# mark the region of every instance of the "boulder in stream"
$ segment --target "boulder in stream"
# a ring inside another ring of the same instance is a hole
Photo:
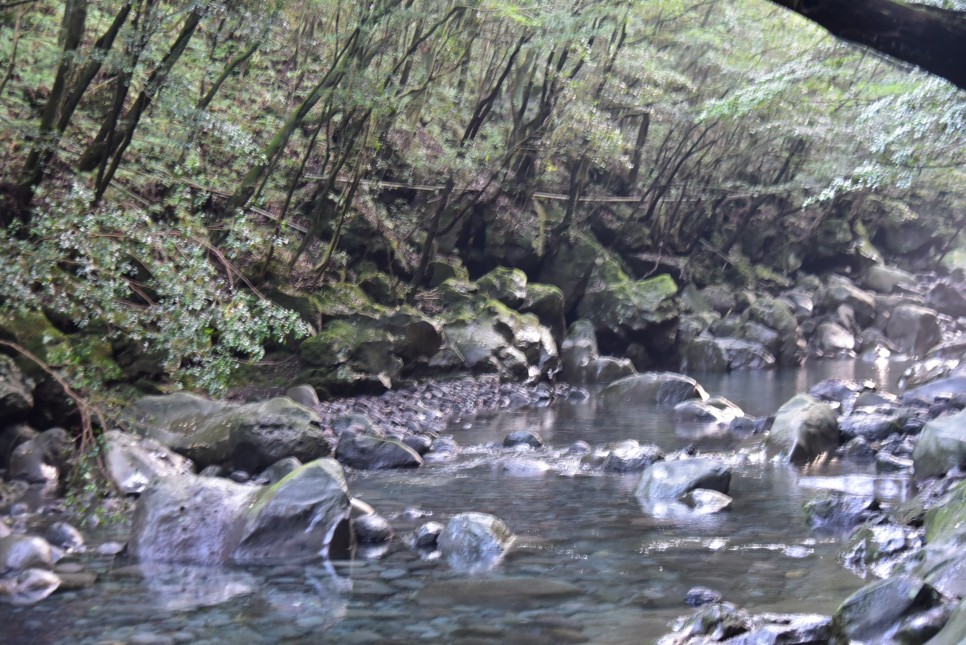
[[[180,392],[172,395],[145,397],[134,402],[125,412],[128,422],[135,432],[152,438],[192,460],[200,469],[210,465],[226,465],[232,470],[258,472],[285,457],[294,457],[304,462],[327,456],[331,451],[329,440],[323,431],[320,417],[312,410],[286,397],[237,406],[209,400]]]
[[[842,603],[833,617],[832,635],[846,642],[864,641],[869,642],[889,642],[890,637],[911,617],[937,607],[941,601],[940,595],[930,586],[918,578],[907,576],[896,576],[871,583],[858,590]]]
[[[190,460],[170,450],[159,442],[149,438],[122,432],[118,430],[110,430],[104,434],[104,460],[108,474],[121,493],[129,495],[139,494],[153,481],[164,476],[189,474],[193,472],[193,465]]]
[[[673,405],[689,399],[707,399],[708,395],[694,379],[681,374],[669,372],[648,372],[622,378],[608,385],[602,392],[602,398],[610,404],[634,402],[643,404],[650,403]]]
[[[952,468],[966,468],[966,410],[954,414],[941,416],[926,423],[913,452],[914,470],[917,477],[922,478],[945,475]]]
[[[342,467],[333,459],[321,459],[306,464],[272,486],[260,487],[238,484],[229,480],[188,475],[161,478],[150,484],[139,499],[133,522],[129,550],[134,557],[144,561],[197,563],[201,564],[238,563],[290,563],[327,555],[337,529],[349,517],[350,501]]]
[[[451,567],[457,570],[471,572],[482,572],[492,568],[498,564],[515,540],[515,536],[503,521],[492,515],[475,512],[469,512],[456,515],[450,519],[439,536],[437,542],[439,549]]]
[[[722,461],[708,458],[693,458],[655,463],[645,469],[636,490],[637,497],[644,503],[677,501],[688,492],[697,489],[708,489],[728,494],[732,473]]]
[[[840,438],[836,416],[829,405],[808,394],[799,394],[784,404],[777,412],[766,442],[770,451],[779,454],[783,460],[798,464],[808,463],[826,452],[834,451],[840,445]]]

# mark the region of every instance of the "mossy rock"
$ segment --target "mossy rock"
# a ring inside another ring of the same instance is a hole
[[[448,260],[446,259],[437,259],[430,262],[427,272],[429,287],[434,288],[440,286],[444,282],[451,279],[463,282],[469,282],[469,273],[465,266],[457,259]]]
[[[527,278],[525,273],[519,269],[503,267],[498,267],[479,279],[476,284],[483,293],[502,302],[511,308],[518,309],[524,304],[527,296]]]
[[[382,306],[393,307],[399,304],[400,299],[392,280],[390,276],[384,273],[373,271],[365,274],[359,278],[358,285],[365,295],[369,297],[372,301]]]
[[[942,502],[926,512],[924,523],[926,540],[929,545],[948,542],[957,543],[966,542],[966,480],[956,485]]]
[[[650,349],[665,351],[670,349],[669,343],[673,343],[673,334],[654,333],[667,325],[676,325],[679,315],[676,296],[678,288],[672,277],[666,274],[639,281],[628,278],[626,274],[605,271],[601,273],[614,280],[595,279],[586,291],[577,308],[578,316],[593,321],[599,340],[617,335],[628,341],[641,341]]]
[[[571,305],[582,298],[597,264],[610,255],[591,235],[578,233],[564,239],[553,256],[548,257],[538,277],[539,282],[554,285],[561,290],[567,303]]]
[[[553,285],[537,283],[529,283],[526,289],[526,296],[520,311],[534,314],[544,326],[549,328],[559,342],[562,338],[564,332],[566,304],[563,292],[557,287]]]
[[[362,347],[373,346],[391,351],[392,347],[392,335],[387,331],[361,323],[359,318],[334,320],[327,323],[319,334],[303,341],[299,352],[302,359],[311,366],[322,367],[333,367],[348,362]]]

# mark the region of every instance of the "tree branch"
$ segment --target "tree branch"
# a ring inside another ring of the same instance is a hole
[[[915,65],[927,72],[944,78],[966,90],[966,12],[949,10],[896,0],[770,0],[776,4],[787,8],[822,26],[835,36],[865,46],[892,57]]]

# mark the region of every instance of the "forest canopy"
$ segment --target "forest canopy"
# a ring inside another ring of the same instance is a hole
[[[306,332],[305,321],[281,305],[277,292],[361,279],[375,270],[390,275],[395,297],[411,300],[427,287],[427,269],[435,258],[458,257],[474,276],[505,263],[532,274],[573,235],[589,230],[639,278],[675,257],[685,280],[729,279],[740,283],[883,256],[911,268],[935,262],[954,250],[962,226],[966,103],[956,86],[853,47],[765,0],[549,1],[542,0],[204,1],[36,0],[0,3],[0,225],[0,309],[12,320],[40,311],[66,329],[85,329],[147,361],[156,370],[196,387],[218,388],[241,359],[258,359],[266,346]],[[44,356],[89,388],[123,378],[114,362],[96,360],[104,344],[73,348],[54,344]]]

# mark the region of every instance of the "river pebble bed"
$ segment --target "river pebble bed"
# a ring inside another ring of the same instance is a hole
[[[533,389],[476,379],[420,386],[386,396],[325,402],[317,409],[327,422],[346,413],[365,412],[381,425],[420,426],[451,437],[458,447],[451,459],[429,462],[416,471],[347,471],[350,491],[390,521],[396,537],[379,551],[361,548],[353,560],[276,566],[216,568],[137,564],[113,547],[127,539],[125,523],[87,532],[87,547],[57,565],[97,574],[95,584],[60,592],[31,607],[0,606],[4,643],[409,643],[611,643],[652,642],[668,632],[672,620],[691,611],[685,601],[696,586],[753,611],[832,613],[843,598],[867,582],[841,565],[842,534],[810,530],[801,509],[806,500],[827,489],[871,489],[888,506],[915,493],[906,475],[876,475],[874,466],[834,460],[805,470],[765,459],[757,433],[736,434],[718,426],[675,423],[670,408],[634,403],[607,406],[595,393],[567,387]],[[644,512],[633,492],[641,474],[608,472],[592,465],[594,453],[628,438],[657,445],[666,453],[682,450],[719,456],[733,468],[730,512],[686,517]],[[901,365],[848,360],[815,362],[802,369],[696,376],[710,393],[724,395],[754,417],[772,414],[786,400],[826,378],[870,379],[892,390]],[[443,521],[467,510],[490,513],[502,519],[518,537],[514,546],[494,571],[473,575],[454,571],[442,560],[410,547],[411,532],[426,521]],[[503,447],[504,436],[521,429],[539,433],[545,444],[537,448]],[[590,445],[590,458],[572,449],[579,440]]]

